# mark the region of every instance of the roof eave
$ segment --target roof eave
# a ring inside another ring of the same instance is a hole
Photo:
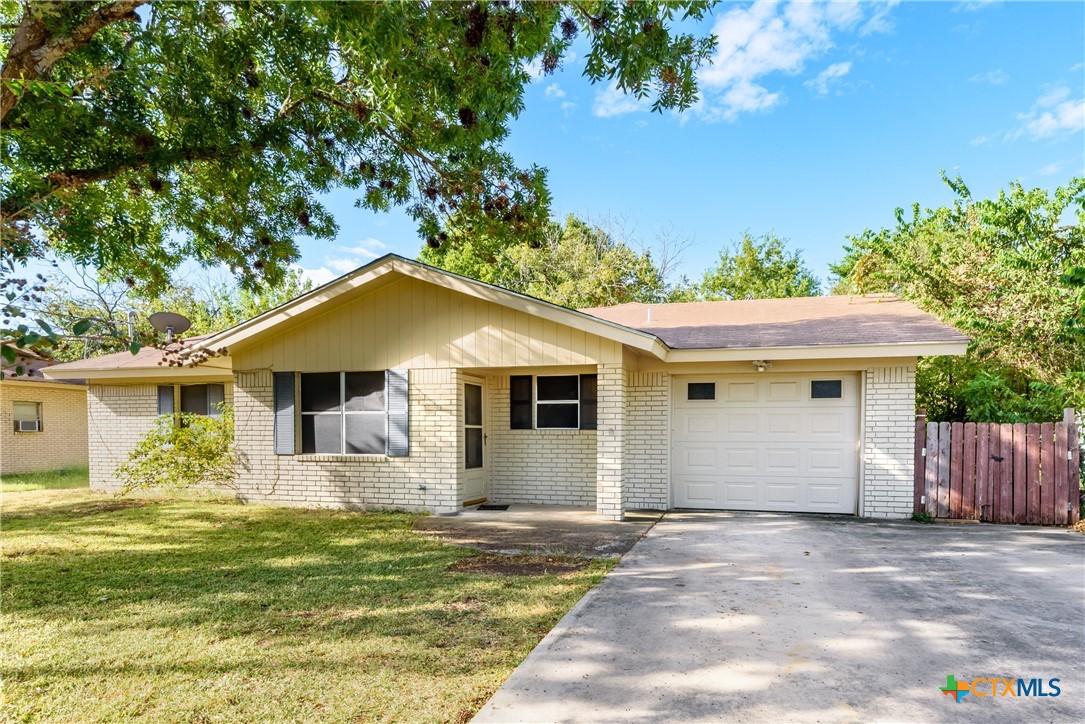
[[[896,357],[905,358],[925,356],[954,356],[966,354],[969,340],[953,341],[902,342],[894,343],[845,345],[811,345],[803,346],[696,349],[671,349],[666,356],[666,362],[695,362],[775,360],[823,359],[890,358]]]
[[[164,366],[149,368],[82,369],[69,371],[61,370],[44,372],[46,378],[58,380],[70,380],[75,379],[100,382],[107,381],[119,383],[128,382],[144,383],[157,380],[228,381],[232,379],[232,371],[219,367],[193,366]]]

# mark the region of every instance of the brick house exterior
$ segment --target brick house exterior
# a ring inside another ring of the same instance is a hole
[[[88,464],[87,388],[81,384],[69,384],[32,379],[5,377],[0,383],[0,475],[83,467]],[[36,406],[40,415],[39,430],[21,432],[16,429],[15,408],[20,403]]]
[[[91,477],[94,488],[113,487],[112,472],[154,421],[163,384],[186,396],[192,385],[221,385],[235,412],[239,494],[244,500],[277,504],[361,508],[389,507],[453,514],[476,500],[590,506],[603,518],[618,519],[629,509],[687,507],[833,512],[887,518],[911,514],[915,365],[919,355],[964,353],[966,338],[896,297],[833,297],[676,305],[632,305],[575,312],[390,255],[241,325],[183,348],[229,349],[229,354],[200,365],[163,369],[154,359],[104,358],[54,368],[49,374],[90,379]]]

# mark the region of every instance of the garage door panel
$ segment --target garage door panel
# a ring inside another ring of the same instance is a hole
[[[675,379],[672,487],[676,507],[813,512],[855,513],[858,488],[858,384],[855,375],[817,374],[788,377],[754,376],[749,378],[697,377],[696,382],[715,382],[717,400],[687,400],[687,379]],[[811,398],[812,380],[841,380],[840,398]]]
[[[775,482],[764,485],[765,493],[765,503],[769,505],[790,505],[799,506],[801,502],[800,499],[800,487],[798,483],[787,483]]]
[[[765,467],[766,471],[774,473],[786,472],[791,473],[796,473],[800,471],[800,467],[801,451],[797,448],[769,448],[764,451]]]
[[[758,469],[758,450],[749,448],[727,447],[725,451],[726,468],[720,472],[729,473],[735,473],[756,472]]]
[[[727,413],[723,415],[724,423],[722,427],[729,436],[756,435],[759,433],[759,416],[753,413]]]
[[[708,435],[714,438],[719,434],[719,415],[714,411],[712,412],[688,413],[683,416],[684,426],[684,432],[688,435]]]
[[[731,383],[717,384],[718,389],[722,387],[725,391],[724,400],[733,403],[750,402],[757,401],[758,397],[758,386],[756,382],[729,382]]]
[[[772,402],[786,401],[793,402],[800,400],[800,387],[798,381],[789,381],[785,382],[769,382],[767,386],[767,401]]]
[[[766,432],[770,435],[795,435],[800,432],[801,418],[795,414],[783,413],[766,413],[764,417],[766,425]]]
[[[685,449],[684,453],[685,457],[685,469],[694,472],[699,470],[713,473],[718,470],[719,465],[718,458],[718,451],[716,447],[690,447]]]

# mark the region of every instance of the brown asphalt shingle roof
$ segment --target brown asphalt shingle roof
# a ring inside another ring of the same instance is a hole
[[[579,310],[595,317],[653,334],[673,349],[706,349],[949,342],[965,342],[969,339],[957,330],[893,295],[869,295],[865,296],[833,296],[661,304],[632,303]]]
[[[72,370],[81,370],[146,369],[159,367],[163,359],[163,350],[145,345],[134,356],[130,351],[126,351],[64,363],[63,367],[65,371]],[[168,350],[173,351],[179,351],[207,338],[212,335],[200,335],[188,337],[169,345]]]

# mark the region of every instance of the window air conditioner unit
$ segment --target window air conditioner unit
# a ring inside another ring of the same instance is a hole
[[[36,420],[18,420],[16,423],[16,432],[40,432],[40,422]]]

